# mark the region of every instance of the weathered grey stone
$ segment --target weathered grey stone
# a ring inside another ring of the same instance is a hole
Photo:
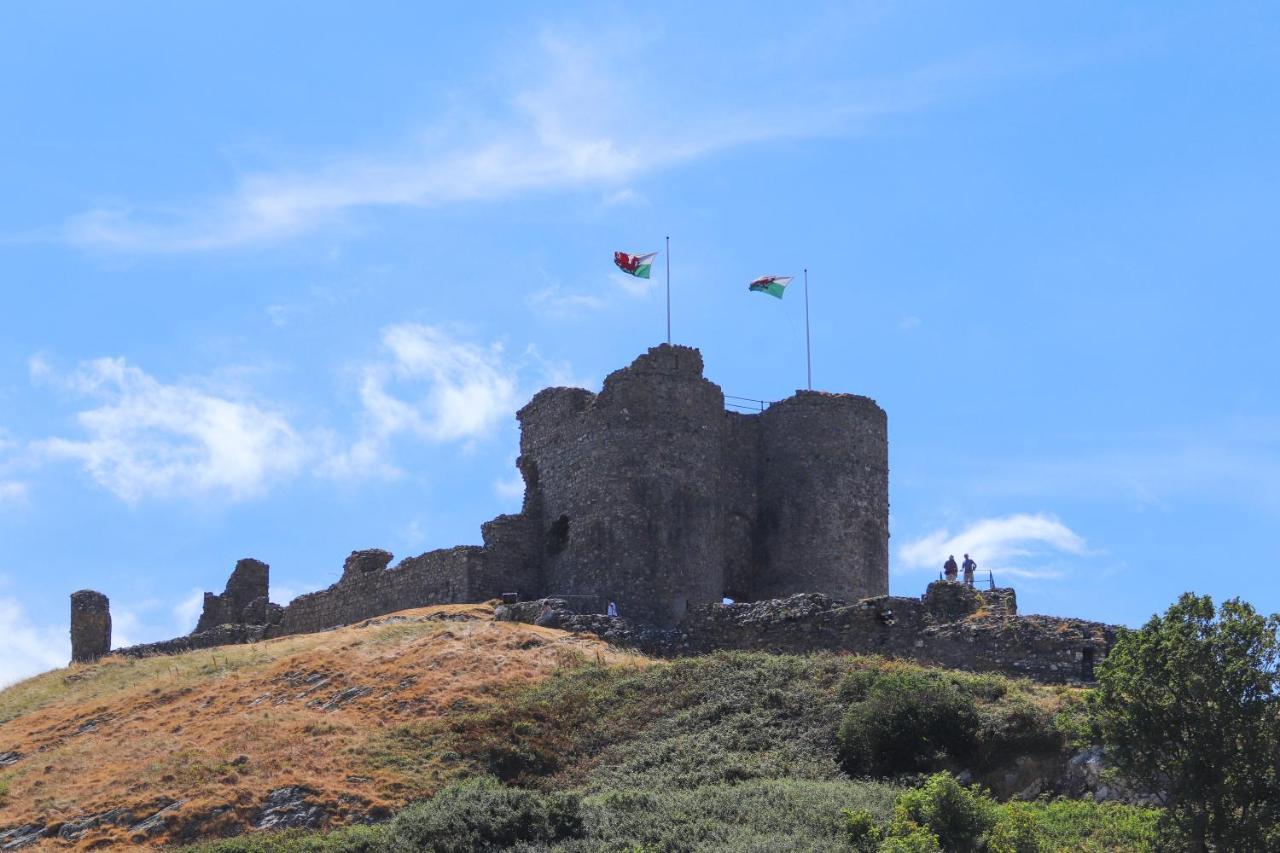
[[[520,466],[526,485],[524,516],[535,521],[541,544],[542,594],[612,600],[632,618],[658,625],[673,626],[694,607],[718,601],[725,595],[747,600],[802,591],[816,591],[850,598],[887,593],[887,443],[884,412],[869,398],[803,391],[755,416],[726,411],[721,388],[703,378],[701,354],[690,347],[661,345],[607,377],[599,395],[568,388],[545,389],[518,413],[522,428]]]
[[[395,555],[388,551],[380,549],[366,549],[368,550],[353,551],[344,562],[343,573],[343,579],[353,576],[359,576],[366,573],[384,571]]]
[[[259,606],[253,612],[249,607],[260,599],[266,602],[269,594],[269,565],[256,559],[246,558],[238,561],[222,595],[205,592],[203,610],[193,633],[202,633],[220,625],[266,624],[266,609]]]
[[[72,594],[70,603],[72,662],[93,662],[110,652],[112,623],[109,608],[109,599],[102,593],[91,590],[80,590]]]

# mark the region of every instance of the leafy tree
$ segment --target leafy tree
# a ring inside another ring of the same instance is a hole
[[[1263,617],[1238,598],[1224,602],[1218,612],[1210,598],[1187,594],[1139,630],[1122,632],[1104,663],[1097,669],[1097,688],[1089,700],[1093,723],[1119,773],[1162,794],[1165,802],[1164,830],[1192,849],[1244,851],[1280,849],[1270,845],[1280,840],[1280,792],[1277,766],[1280,762],[1280,637],[1280,616]]]

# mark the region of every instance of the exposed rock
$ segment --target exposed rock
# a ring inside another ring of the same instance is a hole
[[[133,822],[134,818],[130,812],[123,808],[116,808],[104,812],[71,819],[64,822],[58,829],[57,836],[64,841],[77,841],[87,832],[105,824],[113,824],[119,826],[126,826]]]
[[[188,801],[184,800],[171,801],[154,813],[129,827],[129,832],[132,839],[140,840],[154,836],[164,831],[168,818],[176,813],[181,806]]]
[[[6,850],[22,848],[35,843],[47,835],[45,824],[28,824],[0,832],[0,849]]]
[[[321,805],[308,802],[308,797],[313,796],[315,792],[302,786],[292,786],[274,790],[267,795],[262,811],[252,820],[252,826],[258,830],[297,828],[317,829],[323,827],[327,821],[327,813]]]

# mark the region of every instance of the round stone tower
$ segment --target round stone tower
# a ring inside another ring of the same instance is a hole
[[[81,590],[70,594],[70,627],[72,650],[72,661],[82,663],[95,661],[110,652],[112,624],[109,609],[109,599],[102,593],[91,590]]]
[[[850,601],[888,593],[888,461],[886,413],[871,399],[855,395],[800,391],[794,396],[773,405],[761,414],[761,476],[759,490],[759,521],[763,543],[762,564],[757,575],[758,597],[779,597],[798,592],[819,591]]]
[[[723,587],[724,556],[720,458],[726,418],[722,391],[703,377],[702,355],[694,348],[664,345],[650,349],[631,365],[608,376],[599,395],[575,389],[550,389],[539,394],[519,413],[522,429],[520,466],[526,481],[526,513],[535,514],[544,536],[543,577],[548,595],[584,596],[583,608],[602,608],[609,599],[617,602],[621,615],[654,624],[669,626],[684,616],[690,606],[719,600]]]

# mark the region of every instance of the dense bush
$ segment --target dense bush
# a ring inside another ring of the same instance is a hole
[[[975,789],[965,788],[949,773],[940,773],[932,776],[919,788],[904,792],[895,803],[892,834],[908,835],[914,826],[927,828],[944,849],[956,853],[979,850],[987,833],[995,823],[997,816],[993,802]]]
[[[502,849],[518,842],[548,842],[572,838],[582,834],[582,824],[578,798],[572,795],[548,794],[504,786],[490,778],[481,778],[442,790],[429,800],[406,809],[393,820],[390,829],[392,851],[430,851],[434,853],[461,853]]]
[[[977,837],[989,853],[1038,853],[1043,850],[1089,853],[1136,853],[1153,849],[1155,810],[1081,801],[1000,805],[943,775],[930,780],[921,791],[908,791],[885,783],[844,781],[764,780],[687,789],[612,790],[583,796],[567,833],[550,817],[565,800],[520,789],[502,789],[487,781],[443,790],[431,803],[415,805],[385,827],[355,827],[326,834],[279,833],[247,836],[202,847],[208,853],[365,853],[414,850],[505,850],[514,853],[593,853],[600,850],[635,851],[769,851],[853,850],[857,853],[932,853],[974,850],[975,825],[983,827]]]
[[[979,719],[974,703],[949,679],[925,671],[904,670],[881,674],[870,682],[863,698],[852,705],[842,721],[839,732],[842,760],[847,770],[854,775],[870,774],[883,775],[934,770],[948,758],[963,761],[971,757],[977,747]]]
[[[1032,701],[1032,694],[1023,686],[999,676],[983,676],[906,666],[868,669],[852,672],[841,685],[841,695],[851,702],[841,722],[838,735],[840,757],[845,770],[854,775],[890,776],[961,768],[984,772],[1020,756],[1055,753],[1063,749],[1067,737],[1055,725],[1053,714]]]
[[[1010,803],[1001,808],[994,825],[988,833],[986,847],[987,853],[1047,853],[1051,850],[1036,818],[1033,809],[1022,803]]]

